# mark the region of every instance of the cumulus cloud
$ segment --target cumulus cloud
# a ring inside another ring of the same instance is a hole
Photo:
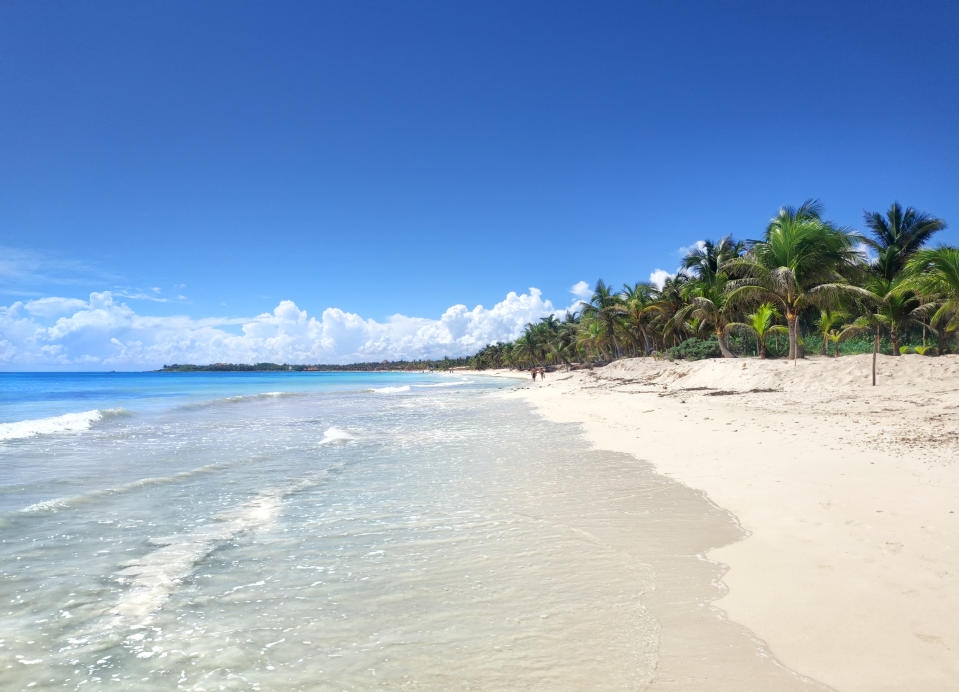
[[[570,292],[579,299],[584,301],[589,299],[594,291],[586,281],[581,280],[575,284],[570,288]]]
[[[33,315],[41,317],[55,317],[80,310],[88,304],[84,301],[79,299],[54,297],[48,297],[29,301],[24,304],[24,309]]]
[[[665,270],[657,268],[649,274],[649,282],[658,289],[662,289],[664,284],[667,279],[676,277],[678,269],[674,272],[671,273]]]
[[[86,301],[73,298],[46,298],[0,307],[0,369],[146,369],[172,363],[253,362],[338,363],[406,358],[435,358],[470,354],[491,342],[510,340],[521,334],[525,324],[557,311],[537,288],[522,294],[511,292],[493,307],[453,305],[437,319],[395,314],[382,323],[330,306],[315,317],[289,299],[281,301],[272,311],[248,318],[215,317],[199,319],[183,316],[152,316],[139,314],[110,291],[91,293]]]

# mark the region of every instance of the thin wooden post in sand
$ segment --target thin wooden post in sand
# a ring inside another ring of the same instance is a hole
[[[872,385],[876,387],[876,367],[878,348],[879,348],[880,334],[879,328],[877,325],[877,330],[874,339],[874,348],[872,362]]]

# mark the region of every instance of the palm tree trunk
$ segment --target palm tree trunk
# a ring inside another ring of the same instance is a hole
[[[721,352],[723,358],[734,358],[735,356],[729,349],[726,343],[725,339],[725,335],[722,329],[717,328],[716,333]]]
[[[766,348],[766,340],[765,335],[761,336],[757,335],[758,347],[758,355],[760,359],[764,359],[767,357]]]
[[[893,355],[898,356],[900,355],[898,334],[896,328],[891,328],[891,338],[893,350]]]
[[[872,362],[872,385],[876,387],[876,370],[877,354],[879,349],[880,335],[880,330],[877,325],[876,333],[874,339],[874,348]]]
[[[798,315],[787,312],[786,316],[789,336],[789,351],[788,358],[795,361],[798,354]]]

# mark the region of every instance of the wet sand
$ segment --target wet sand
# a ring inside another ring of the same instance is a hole
[[[770,654],[792,670],[840,690],[959,689],[959,629],[953,615],[959,611],[959,464],[959,356],[934,357],[879,357],[879,387],[870,387],[870,356],[807,359],[796,363],[739,359],[673,363],[633,358],[594,370],[550,373],[545,382],[521,382],[510,395],[529,401],[549,420],[579,424],[597,448],[627,453],[651,463],[657,471],[699,491],[740,520],[746,536],[707,553],[708,559],[730,567],[721,579],[728,588],[713,604],[767,646]],[[713,671],[715,685],[736,689],[739,665],[720,660]],[[669,668],[670,648],[682,652],[674,665],[681,669],[683,656],[695,656],[696,642],[663,642],[663,672]],[[674,628],[681,637],[710,636],[702,630]],[[668,618],[669,606],[657,614]]]

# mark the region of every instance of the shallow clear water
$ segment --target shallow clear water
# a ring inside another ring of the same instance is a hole
[[[125,395],[124,411],[81,427],[5,439],[0,449],[0,688],[227,689],[637,689],[653,682],[672,689],[715,689],[715,670],[739,656],[744,681],[781,688],[798,682],[765,655],[760,644],[719,616],[706,602],[717,595],[718,567],[700,558],[704,549],[740,536],[730,517],[690,491],[656,475],[631,457],[587,449],[576,429],[550,424],[501,394],[502,381],[419,375],[365,375],[309,379],[311,375],[217,376],[197,378],[199,392],[185,376],[125,382],[139,395]],[[85,390],[100,407],[120,408],[108,375]],[[57,416],[72,412],[66,393],[52,404],[31,403],[31,411]]]

